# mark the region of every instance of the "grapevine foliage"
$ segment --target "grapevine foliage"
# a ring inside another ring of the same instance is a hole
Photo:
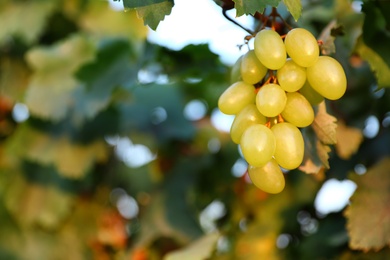
[[[347,0],[332,1],[264,0],[209,0],[226,11],[231,9],[237,16],[254,14],[254,26],[247,31],[254,31],[264,25],[272,27],[270,15],[274,6],[286,23],[278,18],[273,29],[289,31],[288,25],[307,29],[320,41],[321,56],[331,56],[344,67],[348,82],[344,96],[338,100],[313,99],[314,122],[309,126],[300,128],[304,143],[303,163],[296,169],[278,172],[279,187],[285,187],[278,195],[272,195],[260,190],[250,183],[246,165],[237,148],[238,139],[231,140],[229,135],[214,125],[220,95],[237,80],[237,70],[223,63],[207,44],[189,45],[180,50],[173,50],[147,42],[148,26],[153,29],[175,8],[173,0],[122,0],[125,11],[112,11],[107,1],[81,0],[64,1],[18,0],[1,0],[0,6],[0,174],[0,259],[239,259],[390,259],[389,217],[390,93],[389,4],[380,0],[364,0],[361,13]],[[351,180],[356,184],[356,190],[345,208],[320,216],[313,204],[320,188],[328,179]],[[204,111],[201,118],[191,119],[187,112],[189,105],[202,104]],[[266,118],[256,112],[256,104],[248,108],[260,124],[266,124]],[[267,169],[280,169],[272,158],[262,178],[269,178]],[[237,44],[245,44],[254,34],[244,39],[237,39]],[[245,62],[255,64],[256,60],[249,58]],[[307,91],[305,84],[299,91]],[[288,112],[286,118],[294,119]]]

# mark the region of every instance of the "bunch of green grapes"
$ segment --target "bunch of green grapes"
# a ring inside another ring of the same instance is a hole
[[[232,141],[240,145],[243,156],[249,165],[248,170],[249,175],[254,185],[268,193],[279,193],[284,189],[285,181],[281,167],[288,170],[296,169],[302,163],[304,154],[304,141],[300,129],[310,125],[314,119],[314,111],[312,106],[319,104],[326,98],[332,100],[340,99],[345,92],[347,85],[345,73],[341,65],[334,58],[327,56],[320,56],[319,44],[314,36],[307,30],[300,28],[291,29],[285,36],[279,35],[276,31],[269,29],[263,29],[256,34],[254,42],[254,49],[249,51],[238,59],[232,70],[232,78],[234,83],[222,93],[219,99],[218,106],[223,113],[235,116],[230,132]]]

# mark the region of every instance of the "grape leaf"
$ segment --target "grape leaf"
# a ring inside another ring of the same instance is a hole
[[[361,130],[357,128],[351,127],[346,126],[344,122],[340,121],[338,123],[336,136],[337,140],[337,142],[335,146],[336,147],[336,151],[339,157],[345,160],[347,160],[358,150],[360,145],[363,140],[363,135]]]
[[[253,15],[257,12],[262,13],[267,6],[268,5],[276,8],[281,0],[232,0],[235,2],[236,14],[237,17],[244,15],[249,15],[249,14]]]
[[[73,204],[73,196],[60,190],[53,186],[43,186],[30,183],[20,176],[16,176],[8,188],[5,204],[8,209],[18,222],[23,226],[30,226],[34,224],[38,224],[45,228],[52,229],[57,228],[71,212],[71,208]]]
[[[30,113],[38,117],[58,121],[64,118],[71,103],[74,89],[80,87],[80,83],[74,78],[73,73],[77,70],[79,66],[86,62],[91,60],[94,56],[95,48],[93,44],[83,36],[79,35],[75,35],[49,47],[37,47],[32,49],[27,53],[26,58],[30,66],[34,69],[34,73],[31,78],[26,92],[25,103],[29,107]]]
[[[315,132],[318,138],[322,143],[331,145],[336,143],[337,142],[336,133],[337,124],[336,123],[337,119],[327,113],[326,108],[325,102],[323,100],[318,106],[318,110],[313,123],[311,125]]]
[[[165,16],[170,14],[173,6],[174,5],[173,0],[168,0],[163,2],[150,5],[136,8],[137,13],[138,17],[143,19],[144,20],[144,24],[149,26],[151,29],[156,30],[158,26],[159,23],[165,19]]]
[[[329,146],[324,144],[318,140],[316,143],[316,148],[318,156],[322,163],[325,167],[325,168],[329,169],[330,168],[328,160],[329,159],[329,155],[328,154],[331,150]]]
[[[7,1],[9,2],[0,6],[0,21],[4,24],[0,28],[0,44],[2,44],[9,39],[10,36],[14,36],[19,37],[28,44],[35,42],[41,34],[44,29],[47,20],[56,7],[58,1],[29,1],[25,2],[17,1]]]
[[[188,260],[207,259],[211,257],[211,254],[215,247],[217,241],[220,236],[218,233],[210,233],[200,238],[193,242],[189,245],[181,249],[173,251],[167,254],[164,258],[164,260],[180,260],[184,259]]]
[[[349,177],[357,184],[357,189],[350,199],[351,203],[346,209],[344,213],[347,219],[347,228],[350,238],[349,244],[351,249],[362,250],[366,252],[372,250],[377,251],[386,246],[390,246],[390,176],[389,172],[390,166],[390,157],[386,157],[367,170],[365,174],[361,176],[354,174]]]
[[[359,37],[356,44],[355,49],[356,52],[360,55],[362,59],[366,60],[369,63],[371,70],[375,72],[375,77],[376,75],[378,87],[390,87],[390,69],[389,65],[385,62],[381,56],[365,44],[363,38]]]
[[[299,21],[298,20],[301,15],[302,7],[301,0],[283,0],[283,2],[286,6],[288,10],[291,14],[295,20],[295,21]]]
[[[146,6],[160,3],[168,1],[166,0],[123,0],[124,7],[127,8],[135,8],[142,7]]]
[[[321,53],[324,55],[330,55],[336,52],[336,48],[334,43],[335,37],[332,33],[331,34],[333,28],[335,27],[337,23],[336,19],[334,19],[323,29],[318,39],[318,40],[322,41],[322,44],[320,45]]]

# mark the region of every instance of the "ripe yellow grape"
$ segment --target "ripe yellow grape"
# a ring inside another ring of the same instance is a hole
[[[275,138],[273,133],[270,129],[263,125],[259,124],[255,124],[247,128],[242,135],[240,142],[241,151],[248,164],[255,166],[262,166],[266,164],[272,157],[274,155],[276,144]]]
[[[317,105],[323,101],[324,99],[324,97],[322,96],[311,87],[308,81],[306,81],[302,88],[299,91],[309,102],[312,105]]]
[[[336,100],[342,97],[346,90],[347,86],[347,82],[345,73],[342,67],[338,61],[331,57],[327,56],[320,56],[317,61],[313,66],[307,68],[307,79],[314,90],[315,90],[324,97],[331,100]]]
[[[285,108],[281,114],[284,119],[288,122],[298,127],[307,127],[313,122],[314,118],[314,113],[313,109],[311,105],[303,95],[297,92],[287,93],[287,100]]]
[[[280,114],[284,110],[285,106],[287,100],[285,91],[277,84],[272,83],[268,84],[262,86],[258,92],[256,96],[256,105],[260,112],[262,114],[267,117],[274,117]]]
[[[240,143],[241,137],[244,131],[250,126],[256,124],[264,124],[266,123],[266,119],[258,110],[255,104],[249,104],[238,113],[235,118],[231,126],[230,133],[232,141],[238,144]]]
[[[255,102],[256,95],[254,86],[246,83],[242,81],[238,81],[232,85],[223,92],[219,98],[218,102],[218,106],[221,112],[229,115],[233,115],[239,112],[247,105]]]
[[[232,68],[230,74],[230,83],[232,84],[238,81],[242,80],[241,75],[241,64],[243,56],[240,56],[235,63]]]
[[[294,92],[299,90],[304,84],[306,80],[306,69],[296,64],[293,60],[289,59],[288,58],[286,62],[277,72],[277,77],[278,83],[282,89],[288,92]]]
[[[254,50],[258,58],[263,65],[268,68],[272,70],[276,70],[282,67],[286,61],[287,55],[285,46],[279,34],[275,31],[268,29],[264,29],[257,33],[255,37],[254,46]]]
[[[263,166],[259,167],[255,167],[249,164],[248,170],[249,176],[253,184],[258,188],[268,193],[275,194],[280,193],[284,189],[285,185],[285,181],[284,176],[279,166],[275,160],[271,159],[270,161]]]
[[[301,164],[303,160],[304,150],[304,141],[301,133],[297,127],[287,122],[282,122],[284,123],[279,123],[271,127],[271,129],[274,134],[276,142],[276,147],[274,157],[278,164],[282,167],[289,170],[297,168]]]
[[[318,43],[315,37],[308,30],[301,28],[297,28],[290,30],[287,34],[285,38],[285,43],[287,54],[291,57],[294,62],[303,67],[313,66],[317,60],[319,56],[319,48]]]
[[[260,62],[255,53],[254,50],[250,50],[244,55],[242,59],[240,73],[241,71],[241,76],[243,81],[249,84],[253,84],[257,83],[261,80],[263,79],[267,72],[268,71],[266,67]]]

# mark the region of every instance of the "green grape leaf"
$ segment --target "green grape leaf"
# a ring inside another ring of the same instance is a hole
[[[372,49],[365,44],[363,38],[359,37],[356,44],[355,49],[356,52],[360,55],[362,59],[366,60],[369,63],[371,70],[375,72],[375,77],[376,75],[378,87],[382,88],[383,87],[390,87],[390,67],[381,56]]]
[[[142,20],[138,18],[135,10],[130,10],[126,12],[118,12],[108,7],[108,1],[89,1],[87,8],[82,14],[78,23],[82,29],[86,31],[99,39],[106,37],[124,37],[133,43],[134,47],[141,47],[147,35],[147,27],[144,26]]]
[[[5,203],[6,207],[22,226],[32,226],[34,223],[48,229],[54,229],[60,225],[70,213],[74,199],[72,195],[58,189],[54,186],[45,186],[29,183],[23,178],[21,176],[17,176],[12,182],[7,191]]]
[[[283,0],[283,2],[286,6],[288,10],[291,14],[295,20],[297,22],[301,15],[302,7],[301,0]]]
[[[173,0],[166,0],[166,1],[146,6],[144,6],[136,8],[136,9],[138,16],[144,20],[144,24],[149,26],[151,29],[156,30],[160,22],[164,20],[166,15],[170,14],[173,6],[174,6]]]
[[[36,47],[32,49],[26,54],[26,58],[30,66],[33,68],[34,72],[30,80],[26,93],[25,102],[28,107],[32,115],[46,119],[58,121],[64,118],[67,114],[68,109],[72,102],[73,98],[73,91],[80,86],[80,82],[77,81],[73,74],[80,66],[94,58],[95,48],[93,44],[83,36],[79,35],[74,35],[52,46],[46,47]]]
[[[318,138],[322,143],[330,145],[334,144],[337,142],[336,133],[337,123],[336,125],[337,120],[336,118],[328,114],[326,110],[326,106],[324,101],[318,105],[318,110],[315,117],[314,121],[311,125],[315,132]]]
[[[193,242],[189,245],[181,249],[173,251],[167,254],[164,258],[164,260],[180,260],[184,259],[188,260],[207,259],[211,258],[211,254],[215,247],[216,243],[220,236],[218,233],[214,232],[215,233],[210,233],[200,238]]]
[[[389,172],[390,166],[390,157],[385,157],[370,168],[364,175],[360,176],[352,173],[350,177],[357,185],[357,189],[351,198],[351,202],[344,212],[347,219],[347,228],[350,239],[349,244],[351,249],[360,250],[366,252],[372,250],[377,251],[390,245],[390,209],[389,205],[390,199],[390,176]]]
[[[18,1],[10,1],[1,5],[0,6],[0,21],[4,24],[0,28],[0,44],[2,44],[9,39],[10,36],[18,37],[28,44],[34,43],[42,33],[45,27],[48,18],[54,10],[58,1],[55,0],[51,1],[30,1],[26,2]]]
[[[336,134],[337,142],[335,146],[337,154],[341,159],[348,160],[352,155],[358,151],[359,147],[363,140],[363,135],[361,130],[357,128],[346,126],[344,122],[340,121],[338,121],[337,131]]]
[[[168,1],[166,0],[123,0],[124,7],[127,8],[135,8],[142,7],[146,6],[160,3]]]
[[[236,14],[237,17],[244,15],[249,15],[249,14],[253,15],[257,12],[262,13],[267,6],[277,7],[279,3],[282,0],[232,0],[235,2]]]

